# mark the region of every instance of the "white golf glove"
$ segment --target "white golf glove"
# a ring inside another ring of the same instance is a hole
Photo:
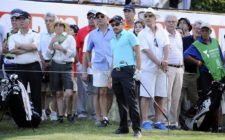
[[[141,79],[141,70],[136,69],[136,70],[133,77],[136,81],[140,81]]]

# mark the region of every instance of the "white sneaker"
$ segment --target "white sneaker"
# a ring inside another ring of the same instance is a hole
[[[47,120],[47,116],[45,110],[42,110],[42,114],[41,119],[42,121]]]
[[[79,114],[78,117],[78,119],[86,119],[87,117],[87,115],[85,114]]]
[[[51,122],[52,121],[56,121],[58,118],[57,117],[57,113],[55,112],[51,112],[50,117]]]

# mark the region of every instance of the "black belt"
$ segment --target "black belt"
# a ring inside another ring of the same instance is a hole
[[[130,66],[117,67],[116,67],[112,70],[119,71],[123,71],[127,69],[134,69],[135,67],[135,65],[128,65]]]
[[[37,60],[36,62],[25,64],[15,64],[18,66],[30,66],[38,64],[40,64]]]
[[[180,68],[184,66],[182,65],[178,65],[172,64],[168,64],[168,66],[175,67],[176,68]]]
[[[48,63],[52,60],[43,60],[47,63]]]

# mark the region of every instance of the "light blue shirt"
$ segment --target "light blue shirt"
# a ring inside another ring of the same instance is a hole
[[[95,52],[95,55],[92,62],[93,70],[103,70],[101,71],[109,70],[112,62],[112,53],[110,43],[111,40],[114,35],[114,33],[111,27],[108,26],[108,27],[105,33],[104,33],[98,28],[90,32],[90,34],[88,38],[88,46],[87,51],[91,52],[93,48]]]
[[[51,41],[54,36],[53,32],[52,34],[46,33],[41,33],[40,37],[39,50],[40,51],[42,55],[44,60],[50,60],[51,58],[46,55],[46,52]]]
[[[134,47],[137,45],[139,45],[139,42],[136,36],[132,32],[123,30],[121,33],[113,37],[113,39],[111,41],[111,47],[113,55],[113,68],[117,67],[121,67],[129,65],[136,65],[136,56],[134,51]]]

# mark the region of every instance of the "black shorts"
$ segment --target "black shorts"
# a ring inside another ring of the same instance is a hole
[[[72,79],[73,75],[73,65],[72,61],[71,63],[62,64],[58,64],[53,61],[52,62],[51,66],[50,71],[51,69],[50,76],[50,87],[52,91],[60,91],[64,90],[69,89],[73,90],[73,83]]]

